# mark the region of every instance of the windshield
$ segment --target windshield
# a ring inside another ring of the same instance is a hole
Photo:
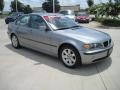
[[[86,14],[78,14],[78,16],[89,16]]]
[[[59,17],[55,16],[44,16],[44,17],[50,26],[55,30],[60,30],[72,28],[79,27],[79,25],[74,21],[66,17],[62,16]]]
[[[85,12],[81,12],[76,15],[80,16],[90,16]]]

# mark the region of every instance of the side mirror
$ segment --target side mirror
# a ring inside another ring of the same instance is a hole
[[[49,30],[48,26],[45,30],[47,33]]]
[[[50,30],[49,29],[46,25],[42,26],[39,26],[39,29],[46,31],[46,32]]]

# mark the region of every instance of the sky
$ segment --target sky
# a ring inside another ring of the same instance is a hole
[[[87,2],[86,1],[88,0],[58,0],[60,3],[60,5],[73,5],[80,4],[80,8],[84,9],[88,7]],[[30,5],[32,7],[41,7],[42,3],[46,0],[18,0],[21,2],[25,4],[26,5]],[[10,9],[10,2],[14,0],[4,0],[5,4],[4,11],[9,11]],[[108,1],[109,0],[94,0],[95,4],[97,4],[101,2],[102,1],[104,3]]]

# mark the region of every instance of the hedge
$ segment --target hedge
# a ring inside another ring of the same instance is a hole
[[[120,27],[120,20],[114,19],[105,19],[101,22],[103,25],[110,26]]]
[[[108,19],[100,18],[96,18],[96,22],[97,21],[106,26],[109,26],[120,27],[120,20],[116,19]]]

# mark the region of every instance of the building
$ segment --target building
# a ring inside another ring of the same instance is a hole
[[[66,10],[71,10],[77,12],[81,11],[80,10],[80,5],[79,4],[77,5],[73,5],[61,6],[61,11]],[[33,7],[32,10],[33,8],[33,12],[42,12],[45,11],[41,8],[43,7]]]
[[[34,7],[32,8],[33,12],[39,12],[43,11],[42,7]]]
[[[66,10],[73,10],[71,11],[79,12],[80,10],[80,5],[79,4],[77,5],[73,5],[61,6],[61,11]]]

